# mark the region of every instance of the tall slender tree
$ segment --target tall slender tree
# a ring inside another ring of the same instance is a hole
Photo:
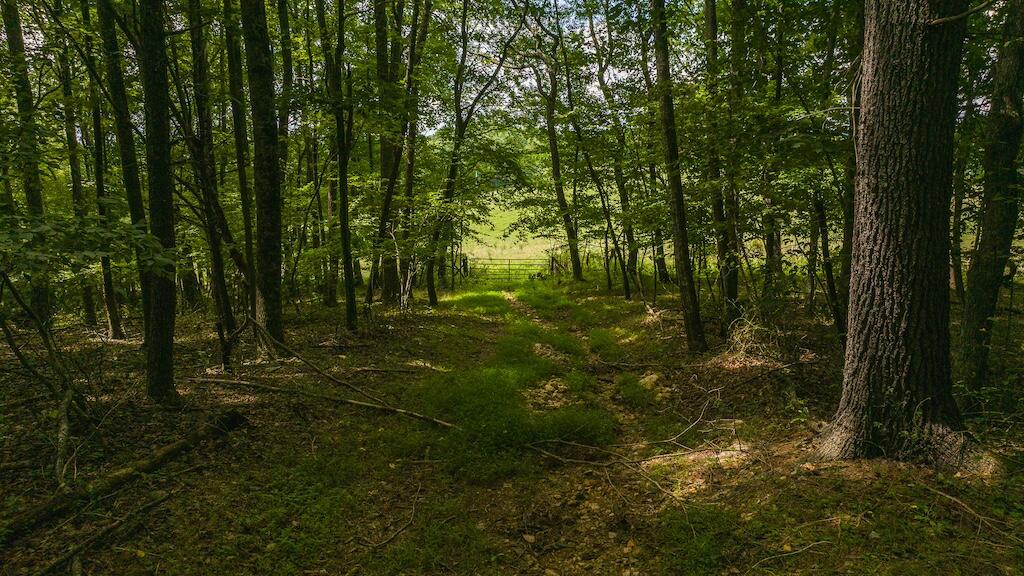
[[[693,352],[705,352],[707,348],[690,256],[686,201],[684,197],[680,172],[678,142],[675,116],[664,0],[651,0],[651,23],[653,28],[656,65],[656,91],[659,102],[660,120],[664,149],[670,206],[672,211],[676,274],[681,296],[689,349]]]
[[[129,106],[122,62],[122,53],[115,23],[115,12],[111,0],[97,0],[97,10],[106,76],[107,91],[114,119],[121,171],[121,179],[128,205],[130,219],[137,235],[145,234],[148,228],[143,198],[133,123]],[[147,326],[149,317],[151,285],[149,269],[145,264],[146,258],[138,242],[136,242],[136,259],[140,283],[141,303],[143,319],[143,334],[148,334]]]
[[[992,77],[993,82],[983,163],[984,169],[983,192],[977,248],[972,255],[964,304],[962,349],[964,367],[969,386],[977,390],[987,382],[993,322],[1005,268],[1009,257],[1020,212],[1021,188],[1024,182],[1020,174],[1021,141],[1024,130],[1024,0],[1008,0],[1003,10],[1004,24]]]
[[[98,214],[108,226],[113,223],[107,204],[106,175],[106,137],[103,126],[102,105],[97,78],[90,74],[88,88],[93,147],[93,168],[94,188]],[[114,282],[110,254],[104,254],[100,257],[103,301],[107,319],[108,337],[119,341],[125,337],[121,313]],[[79,0],[83,27],[87,32],[84,42],[84,50],[87,68],[98,74],[92,31],[92,18],[89,0]]]
[[[2,0],[2,8],[4,25],[10,57],[12,82],[15,94],[19,126],[17,137],[17,158],[28,214],[33,219],[43,219],[44,213],[43,192],[39,166],[41,161],[35,112],[35,101],[29,76],[29,65],[27,60],[18,4],[17,0]],[[47,270],[36,270],[31,276],[31,305],[35,313],[45,322],[49,322],[51,311],[49,276]]]
[[[262,324],[273,338],[283,342],[281,282],[282,258],[282,207],[278,125],[275,113],[274,67],[267,25],[265,3],[261,0],[240,0],[240,9],[250,93],[250,102],[253,128],[254,162],[254,184],[256,204],[256,277],[258,286],[256,320]]]

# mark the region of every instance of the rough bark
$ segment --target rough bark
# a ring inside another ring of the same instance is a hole
[[[656,61],[656,91],[658,96],[669,192],[669,198],[672,211],[676,272],[682,303],[689,349],[693,352],[705,352],[707,348],[700,312],[699,301],[693,276],[689,245],[686,202],[684,197],[680,172],[678,143],[673,98],[664,0],[651,0],[651,16],[654,34],[654,46]]]
[[[965,0],[912,0],[898,3],[870,0],[866,2],[861,121],[856,140],[858,164],[848,332],[842,399],[834,419],[822,439],[819,452],[826,458],[881,457],[919,461],[945,467],[963,466],[970,450],[951,391],[948,270],[949,248],[949,216],[957,77],[964,31],[963,21],[933,26],[930,20],[962,12],[968,6]]]
[[[173,355],[176,299],[174,254],[175,246],[174,205],[170,129],[170,107],[163,0],[144,0],[140,2],[139,23],[140,39],[138,49],[144,94],[147,174],[150,232],[158,241],[162,250],[161,258],[151,264],[149,270],[151,278],[149,321],[146,327],[146,369],[148,394],[155,402],[168,403],[176,401]]]
[[[984,169],[982,211],[979,218],[980,236],[968,272],[963,324],[962,359],[968,385],[977,390],[987,384],[993,321],[1019,215],[1022,180],[1019,172],[1022,135],[1024,131],[1024,20],[1024,0],[1010,0],[1006,5],[1003,35],[993,73],[993,85],[983,161]]]

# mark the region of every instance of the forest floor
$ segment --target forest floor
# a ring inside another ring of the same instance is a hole
[[[215,337],[197,313],[180,317],[177,366],[183,409],[159,409],[145,400],[140,342],[109,342],[71,330],[58,335],[69,357],[88,378],[85,387],[104,416],[96,429],[76,431],[70,479],[78,486],[184,436],[209,415],[235,408],[248,420],[244,427],[204,444],[121,489],[50,521],[0,550],[0,575],[37,573],[67,550],[157,497],[167,498],[83,552],[70,567],[85,575],[369,574],[701,575],[706,574],[1020,574],[1024,572],[1024,475],[1011,467],[997,477],[961,477],[885,460],[817,463],[811,443],[837,403],[842,359],[831,329],[782,303],[767,328],[752,320],[739,326],[734,341],[698,358],[686,354],[680,317],[670,297],[651,305],[586,288],[539,281],[504,290],[460,291],[432,310],[418,304],[411,312],[376,312],[357,337],[338,331],[340,311],[309,303],[285,317],[288,345],[339,380],[354,384],[386,402],[448,421],[456,428],[317,398],[209,380],[233,380],[357,399],[356,394],[291,357],[257,360],[250,342],[238,350],[234,373],[216,373]],[[6,402],[35,395],[9,355],[3,357],[0,461],[26,465],[0,470],[0,520],[53,493],[55,410],[48,400]],[[973,430],[988,447],[1016,459],[1023,449],[1020,413],[988,418]]]

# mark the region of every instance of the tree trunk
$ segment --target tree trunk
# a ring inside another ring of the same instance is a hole
[[[103,128],[99,90],[95,80],[90,74],[89,81],[89,100],[92,126],[94,175],[97,212],[104,223],[111,227],[113,223],[108,214],[105,181],[106,170],[105,139]],[[101,259],[102,292],[108,327],[108,335],[111,339],[120,340],[125,337],[120,309],[113,280],[110,256],[104,255]],[[92,36],[88,34],[85,38],[85,51],[88,67],[93,70],[97,70]],[[80,5],[83,28],[92,32],[91,17],[88,0],[81,0]]]
[[[726,338],[732,325],[738,316],[737,297],[738,283],[736,282],[738,266],[735,227],[735,222],[726,214],[726,192],[723,188],[721,161],[717,144],[718,132],[717,115],[715,110],[709,110],[707,114],[709,119],[710,135],[708,142],[709,151],[707,173],[712,189],[712,215],[716,230],[717,261],[719,272],[719,289],[721,300],[720,334]],[[718,25],[716,0],[705,0],[704,6],[706,30],[708,87],[709,97],[712,106],[717,106],[718,84]]]
[[[29,74],[17,0],[2,0],[4,26],[8,44],[18,116],[19,130],[16,135],[17,157],[28,213],[32,220],[42,220],[44,213],[41,178],[39,166],[41,160],[35,116],[35,107]],[[51,317],[50,302],[49,273],[45,270],[34,270],[31,274],[31,305],[38,316],[48,323]]]
[[[71,180],[72,207],[76,219],[80,224],[84,222],[87,211],[87,206],[83,188],[80,148],[78,140],[77,105],[74,98],[73,73],[69,59],[67,45],[62,41],[58,57],[58,72],[60,79],[62,99],[62,113]],[[84,322],[88,327],[96,326],[97,320],[92,286],[86,274],[79,273],[78,278]],[[57,0],[54,7],[55,17],[61,18],[63,13],[62,1]]]
[[[210,85],[207,67],[205,25],[203,21],[201,0],[188,0],[188,19],[192,58],[192,69],[195,111],[198,128],[193,148],[194,164],[206,215],[205,222],[207,241],[211,256],[211,280],[215,310],[218,320],[218,332],[220,340],[222,363],[225,368],[230,366],[231,341],[225,336],[234,332],[236,325],[226,281],[221,233],[218,225],[217,210],[215,206],[219,205],[215,167],[212,114],[209,95]]]
[[[247,307],[249,316],[254,318],[256,314],[257,282],[254,267],[252,195],[248,180],[249,160],[249,150],[247,120],[245,112],[245,102],[241,50],[239,40],[239,26],[233,0],[223,0],[223,21],[228,69],[229,99],[230,97],[235,157],[243,224],[245,262],[249,272],[246,283]]]
[[[983,162],[984,172],[982,210],[979,220],[980,229],[977,249],[971,257],[964,311],[962,347],[962,358],[968,385],[976,390],[987,384],[991,338],[1000,287],[1004,280],[1004,272],[1010,254],[1019,213],[1022,179],[1019,174],[1024,109],[1024,0],[1010,0],[1006,5],[1003,36],[993,74],[993,86]]]
[[[555,194],[564,229],[566,234],[571,266],[574,279],[579,281],[583,279],[579,250],[579,245],[576,228],[565,194],[556,124],[556,106],[558,98],[557,84],[558,80],[558,70],[549,65],[547,72],[549,84],[548,90],[545,90],[538,77],[538,87],[541,91],[545,104],[544,119],[550,155],[552,176]]]
[[[682,187],[679,163],[679,156],[673,98],[664,0],[651,0],[651,18],[654,31],[654,44],[657,70],[656,89],[660,105],[660,117],[664,143],[669,191],[673,220],[673,236],[677,281],[679,286],[687,334],[688,345],[691,352],[699,353],[708,350],[700,314],[700,308],[690,258],[687,218],[687,209]]]
[[[953,396],[950,363],[948,267],[949,257],[949,216],[957,81],[965,20],[931,26],[930,20],[961,13],[967,8],[966,0],[910,0],[898,3],[881,0],[866,1],[861,120],[856,140],[858,165],[848,332],[842,398],[837,412],[820,445],[820,453],[827,458],[883,457],[919,461],[945,467],[962,467],[970,449]]]
[[[281,287],[282,265],[282,208],[279,136],[275,113],[273,58],[267,26],[265,4],[262,0],[240,0],[240,8],[250,92],[250,102],[253,126],[254,162],[254,181],[256,208],[256,262],[257,294],[256,321],[262,324],[274,339],[284,342]],[[265,349],[272,347],[269,343],[262,342]]]
[[[292,50],[292,38],[290,28],[290,21],[288,0],[277,0],[277,7],[281,49],[282,69],[282,86],[280,104],[278,111],[278,126],[280,162],[281,170],[287,173],[288,159],[288,141],[290,114],[292,103],[292,89],[294,81]]]
[[[144,234],[148,228],[143,199],[135,141],[134,128],[128,102],[122,65],[122,53],[115,26],[114,9],[110,0],[97,0],[97,11],[105,65],[108,91],[115,123],[115,133],[118,146],[121,169],[121,178],[125,191],[131,221],[138,234]],[[149,270],[144,264],[145,258],[140,247],[136,246],[136,259],[140,281],[141,305],[143,316],[143,333],[148,334],[151,285]]]
[[[147,388],[150,398],[157,402],[168,403],[176,401],[173,354],[176,298],[174,255],[175,243],[173,186],[170,129],[170,99],[168,82],[163,0],[141,0],[139,13],[140,39],[138,50],[144,93],[144,101],[150,231],[159,242],[163,253],[161,259],[150,266],[151,284],[149,323],[146,328],[147,374]]]

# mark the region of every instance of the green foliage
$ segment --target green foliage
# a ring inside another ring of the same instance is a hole
[[[591,351],[595,353],[603,360],[613,362],[622,360],[624,356],[624,351],[619,344],[617,336],[613,330],[600,328],[596,328],[588,331],[588,343]]]
[[[444,304],[458,309],[480,314],[489,315],[503,315],[511,312],[511,306],[505,297],[500,292],[488,291],[483,292],[467,292],[458,294],[445,300]]]
[[[639,409],[648,407],[654,403],[655,397],[653,392],[641,384],[639,379],[635,374],[629,373],[618,374],[615,380],[619,395],[624,404],[634,409]]]

